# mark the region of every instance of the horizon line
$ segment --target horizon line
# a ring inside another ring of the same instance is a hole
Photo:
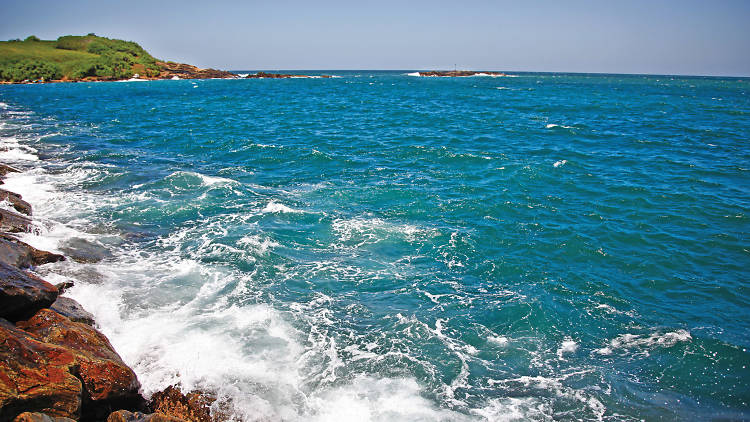
[[[604,75],[627,76],[652,76],[675,77],[692,77],[715,78],[750,78],[750,74],[746,75],[714,74],[701,74],[637,73],[599,72],[563,71],[520,71],[493,69],[458,69],[459,70],[481,72],[499,72],[511,74],[559,74],[582,75]],[[278,72],[283,71],[300,72],[304,71],[323,72],[343,72],[366,71],[391,72],[411,72],[434,71],[451,71],[456,69],[444,69],[439,68],[423,69],[379,69],[373,68],[369,69],[363,68],[340,69],[308,68],[279,68],[249,69],[225,69],[225,71],[232,72]]]

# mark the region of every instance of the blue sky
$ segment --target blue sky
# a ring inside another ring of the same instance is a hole
[[[454,68],[495,70],[722,75],[750,76],[750,1],[710,0],[594,1],[443,1],[439,0],[358,2],[333,0],[238,2],[215,0],[168,2],[156,0],[109,1],[69,0],[64,1],[1,0],[3,24],[0,28],[0,39],[23,38],[32,34],[44,39],[54,39],[61,35],[90,33],[135,41],[159,58],[224,69],[274,70],[279,69],[441,69]]]

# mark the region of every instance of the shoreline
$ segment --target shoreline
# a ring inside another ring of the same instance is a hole
[[[211,414],[211,406],[217,398],[209,392],[193,391],[183,394],[176,385],[153,393],[148,400],[142,395],[141,385],[133,369],[124,362],[107,337],[100,331],[93,315],[84,309],[79,302],[63,294],[75,284],[68,280],[53,285],[39,276],[36,269],[47,264],[65,261],[86,262],[92,251],[71,251],[65,255],[38,249],[22,240],[23,233],[37,233],[32,205],[24,200],[22,194],[6,189],[4,181],[9,174],[22,174],[26,171],[1,162],[0,167],[0,200],[9,206],[0,208],[0,358],[0,421],[41,422],[53,420],[57,422],[76,421],[140,422],[183,421],[217,422],[228,419],[228,415]]]

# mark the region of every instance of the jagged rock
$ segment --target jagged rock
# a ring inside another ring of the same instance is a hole
[[[22,412],[41,412],[52,416],[69,417],[77,420],[80,416],[82,383],[74,374],[75,364],[75,354],[66,348],[42,342],[31,334],[21,330],[4,320],[0,320],[0,421],[9,421]]]
[[[93,315],[85,310],[78,302],[70,298],[61,296],[51,305],[50,309],[67,318],[72,321],[82,323],[91,326],[95,326],[95,320]]]
[[[237,78],[237,75],[229,72],[213,69],[202,69],[188,64],[169,62],[157,62],[161,69],[161,73],[158,78],[165,79],[170,79],[176,76],[182,79],[200,79],[223,78]]]
[[[18,213],[0,208],[0,231],[15,233],[20,232],[31,232],[33,227],[31,221],[28,217]]]
[[[13,192],[8,191],[4,189],[0,189],[0,201],[4,200],[9,202],[17,211],[23,214],[30,216],[32,215],[32,208],[30,204],[22,199],[22,196]]]
[[[62,261],[66,259],[63,255],[37,249],[21,241],[10,235],[4,233],[0,233],[0,261],[19,268],[26,268],[35,265],[40,265],[48,263]]]
[[[67,417],[62,417],[50,416],[46,414],[37,412],[32,413],[30,412],[24,412],[16,417],[12,422],[75,422],[75,420]]]
[[[18,327],[32,334],[41,341],[73,351],[79,377],[83,383],[82,418],[101,421],[114,409],[140,409],[146,404],[138,392],[140,385],[134,372],[124,363],[103,334],[86,324],[75,322],[49,309],[42,309],[29,320],[17,323]]]
[[[48,307],[57,299],[58,293],[57,289],[49,283],[31,274],[9,265],[4,262],[0,262],[0,318],[4,318],[10,321],[16,321],[28,318],[36,313],[39,309]]]
[[[96,263],[112,256],[111,252],[102,246],[93,242],[80,238],[72,238],[63,245],[59,249],[75,262],[86,263]]]
[[[182,419],[165,415],[158,413],[147,414],[139,412],[131,412],[124,410],[120,410],[110,414],[106,422],[187,422]]]
[[[210,406],[216,399],[200,392],[192,392],[185,395],[176,386],[169,386],[164,390],[153,394],[151,399],[150,406],[153,411],[192,422],[212,422],[210,411]]]
[[[0,164],[0,177],[12,172],[21,172],[20,170],[10,166],[4,164]]]
[[[70,288],[75,286],[73,285],[75,285],[73,281],[67,280],[69,281],[62,282],[55,285],[55,288],[59,291],[57,292],[61,295]]]

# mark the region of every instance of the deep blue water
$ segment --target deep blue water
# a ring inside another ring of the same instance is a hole
[[[103,331],[138,374],[146,394],[173,384],[218,392],[221,404],[244,420],[641,420],[750,419],[750,88],[747,79],[604,75],[520,74],[516,77],[420,78],[401,72],[334,72],[336,79],[162,81],[0,86],[0,135],[5,146],[0,160],[26,170],[7,179],[5,187],[20,191],[35,207],[39,228],[27,241],[57,251],[85,250],[104,259],[97,262],[69,262],[42,266],[36,271],[51,280],[72,279],[78,284],[69,293],[95,314]]]

